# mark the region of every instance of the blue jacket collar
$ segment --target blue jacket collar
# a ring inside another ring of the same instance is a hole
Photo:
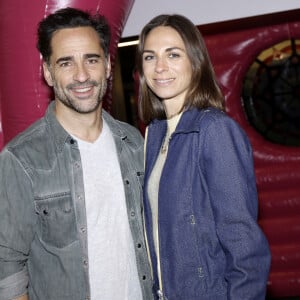
[[[201,120],[205,113],[205,112],[209,111],[214,110],[214,108],[210,108],[202,109],[200,110],[196,108],[192,108],[185,111],[183,113],[174,133],[174,134],[181,133],[197,132],[200,130],[199,125]],[[166,120],[159,120],[155,119],[150,125],[151,128],[152,126],[156,129],[161,130],[165,133],[167,128],[167,124]]]

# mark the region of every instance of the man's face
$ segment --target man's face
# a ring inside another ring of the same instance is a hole
[[[53,86],[56,101],[63,103],[67,107],[79,113],[89,113],[97,110],[107,89],[107,79],[110,75],[111,67],[109,58],[105,58],[104,52],[100,44],[99,38],[95,30],[90,27],[78,27],[58,30],[54,33],[51,41],[52,53],[49,64],[43,63],[44,76],[49,86]]]

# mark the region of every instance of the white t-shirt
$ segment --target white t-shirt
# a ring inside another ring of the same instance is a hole
[[[136,260],[132,238],[128,220],[125,196],[123,183],[115,145],[112,134],[103,119],[103,129],[98,139],[93,144],[77,139],[81,156],[83,172],[87,220],[88,245],[89,267],[89,275],[92,300],[142,300],[142,294],[137,271]]]

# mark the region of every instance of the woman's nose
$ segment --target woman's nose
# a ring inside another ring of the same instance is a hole
[[[162,72],[168,69],[168,65],[165,59],[163,58],[157,58],[155,67],[155,71],[158,73]]]

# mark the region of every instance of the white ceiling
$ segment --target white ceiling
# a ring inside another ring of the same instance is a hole
[[[143,26],[156,15],[164,13],[177,13],[182,14],[190,18],[196,25],[200,25],[248,17],[296,9],[300,8],[300,0],[205,0],[135,0],[127,21],[123,31],[122,37],[128,37],[138,35]]]

